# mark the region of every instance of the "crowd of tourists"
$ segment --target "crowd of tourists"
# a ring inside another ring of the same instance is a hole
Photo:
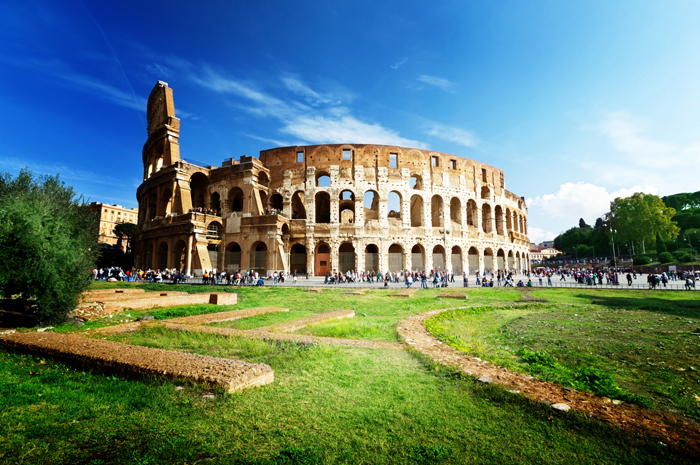
[[[191,213],[199,213],[211,215],[216,216],[220,216],[220,213],[218,209],[212,209],[200,207],[190,208],[189,211]]]

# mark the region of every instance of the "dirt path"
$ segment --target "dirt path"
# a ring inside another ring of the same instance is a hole
[[[583,412],[588,416],[614,424],[623,428],[658,436],[664,443],[672,443],[687,449],[695,455],[700,455],[700,430],[697,425],[686,420],[669,414],[639,408],[629,404],[615,404],[609,399],[573,390],[553,383],[541,381],[527,375],[510,371],[497,365],[468,356],[440,341],[429,333],[424,326],[424,320],[447,310],[431,311],[409,317],[400,323],[397,328],[398,335],[409,345],[423,354],[444,365],[458,367],[468,374],[475,376],[482,382],[500,384],[510,390],[520,392],[533,400],[551,405],[564,404],[575,410]]]

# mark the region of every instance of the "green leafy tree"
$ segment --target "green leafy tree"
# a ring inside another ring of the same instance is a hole
[[[126,254],[131,253],[131,241],[137,230],[137,225],[132,223],[123,222],[116,225],[113,230],[114,234],[118,237],[118,248],[121,249],[121,244],[122,240],[126,240],[126,245],[124,249]]]
[[[98,251],[98,221],[88,209],[83,197],[78,197],[72,188],[64,185],[57,176],[41,176],[37,178],[27,168],[14,178],[8,173],[0,173],[0,265],[0,295],[23,304],[20,310],[33,314],[41,321],[60,321],[77,305],[79,294],[89,286],[89,279]]]
[[[641,193],[636,193],[630,197],[617,198],[612,202],[608,218],[616,243],[635,243],[639,245],[643,242],[651,244],[659,234],[662,239],[673,238],[677,236],[680,230],[672,219],[676,212],[673,208],[667,207],[659,196]]]
[[[656,240],[656,248],[657,254],[659,254],[667,251],[665,243],[662,239],[660,235],[660,234],[657,233]]]

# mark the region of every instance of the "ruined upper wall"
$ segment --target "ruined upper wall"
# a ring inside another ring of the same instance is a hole
[[[180,161],[179,146],[179,140],[180,120],[175,117],[175,110],[172,90],[164,81],[158,81],[151,92],[147,106],[147,126],[148,138],[143,148],[142,159],[144,166],[144,180],[149,178],[164,167],[170,166]]]

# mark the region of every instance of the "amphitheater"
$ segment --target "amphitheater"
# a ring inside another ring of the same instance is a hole
[[[263,275],[282,270],[315,276],[348,271],[448,270],[455,273],[529,268],[529,241],[527,235],[527,208],[524,199],[506,190],[503,170],[455,155],[402,147],[365,144],[338,144],[273,148],[261,151],[259,157],[241,156],[239,160],[226,159],[219,168],[180,158],[179,139],[180,120],[176,118],[172,89],[160,80],[150,94],[147,110],[148,138],[143,150],[144,180],[137,191],[139,214],[135,261],[138,268],[175,268],[198,277],[205,270],[254,270]]]

